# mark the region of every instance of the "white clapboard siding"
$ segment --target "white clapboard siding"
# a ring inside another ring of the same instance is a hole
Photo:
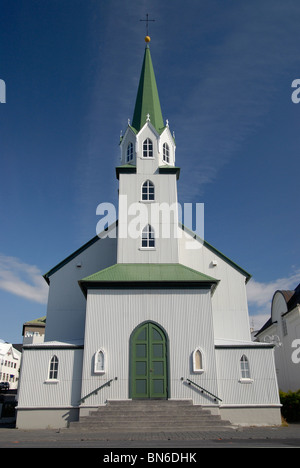
[[[57,408],[74,406],[78,406],[80,398],[82,367],[82,361],[83,349],[73,348],[64,348],[57,346],[51,346],[50,344],[30,349],[30,347],[23,349],[23,353],[18,400],[18,407],[23,408]],[[58,359],[58,377],[57,381],[49,381],[49,368],[51,359],[55,354]]]
[[[107,399],[125,399],[129,397],[129,347],[130,337],[135,328],[145,321],[151,320],[164,329],[169,341],[169,398],[190,398],[195,397],[198,402],[207,402],[200,393],[192,390],[183,383],[180,377],[191,378],[195,381],[200,382],[214,394],[218,393],[216,378],[216,368],[213,339],[212,319],[209,290],[172,290],[132,290],[129,296],[126,290],[100,291],[89,291],[87,302],[87,314],[84,356],[82,396],[86,395],[106,381],[116,377],[119,379],[97,394],[89,398],[86,404],[93,405],[101,404]],[[107,364],[107,372],[101,376],[92,373],[94,355],[99,348],[105,349]],[[203,351],[206,368],[204,374],[193,374],[191,368],[193,351],[199,345]]]
[[[273,348],[250,345],[248,347],[216,348],[216,354],[218,375],[219,389],[223,404],[242,405],[279,405],[279,399],[278,388],[275,374]],[[250,370],[250,379],[242,381],[241,376],[240,358],[244,355],[247,357]]]

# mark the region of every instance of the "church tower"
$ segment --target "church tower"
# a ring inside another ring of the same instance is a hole
[[[126,131],[120,142],[121,156],[121,165],[116,170],[119,181],[118,251],[118,263],[178,263],[179,259],[178,246],[178,224],[177,181],[180,170],[175,165],[175,140],[170,131],[168,120],[164,123],[149,46],[147,42],[143,62],[132,122],[129,121]]]

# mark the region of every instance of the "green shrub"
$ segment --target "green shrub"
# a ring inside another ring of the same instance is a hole
[[[284,419],[288,422],[300,422],[300,389],[295,392],[288,391],[290,392],[279,392],[281,404],[282,404],[281,413]]]

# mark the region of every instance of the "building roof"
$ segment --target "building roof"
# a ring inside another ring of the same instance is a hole
[[[213,246],[199,236],[194,232],[185,226],[183,224],[179,223],[179,227],[180,227],[185,231],[191,235],[194,239],[198,241],[212,252],[214,253],[221,258],[235,269],[245,276],[245,278],[246,284],[251,278],[253,276],[228,257],[218,250]]]
[[[287,313],[294,309],[299,303],[300,305],[300,282],[294,291],[287,291],[285,290],[281,291],[284,296],[285,299],[287,304]]]
[[[81,349],[83,348],[83,344],[82,340],[78,340],[75,342],[68,342],[52,341],[48,341],[40,343],[32,343],[23,345],[23,349],[28,350],[33,350],[40,349],[38,350],[57,349]]]
[[[172,166],[168,165],[163,165],[158,167],[159,173],[160,174],[175,174],[178,181],[180,173],[180,168],[176,166]],[[118,180],[119,178],[119,174],[121,173],[134,174],[136,173],[136,166],[132,164],[123,164],[125,165],[117,166],[116,169],[116,176]]]
[[[20,356],[20,351],[16,348],[14,347],[16,346],[10,343],[6,343],[0,342],[0,356],[5,356],[9,353],[13,353],[12,354],[14,358],[19,358]]]
[[[300,304],[300,282],[295,289],[296,290],[279,290],[275,291],[274,296],[273,294],[272,305],[275,296],[277,293],[281,293],[285,300],[287,308],[287,311],[282,315],[285,315],[292,311],[296,306]],[[272,326],[273,322],[272,316],[272,312],[271,311],[271,316],[255,335],[256,336],[257,336],[261,333],[267,329]]]
[[[214,287],[218,284],[218,280],[180,264],[146,264],[127,263],[123,264],[116,264],[87,277],[79,281],[80,286],[84,293],[90,288],[109,286],[127,286],[134,287],[141,286],[145,287],[150,286],[156,286],[164,287],[168,286],[183,287],[205,287],[207,288]]]
[[[275,345],[271,343],[264,343],[251,341],[233,340],[220,339],[216,339],[215,342],[215,347],[218,348],[224,348],[228,349],[237,348],[241,349],[242,348],[273,348]]]
[[[45,328],[46,324],[46,316],[45,316],[38,318],[24,323],[23,326],[22,331],[22,335],[24,335],[25,329],[26,327],[35,326],[33,327]]]
[[[214,253],[221,258],[244,276],[247,283],[252,276],[245,270],[206,241],[202,239],[196,234],[192,231],[180,223],[179,222],[179,227],[190,234],[194,239],[202,243],[206,247]],[[101,234],[95,236],[89,241],[71,254],[52,268],[45,274],[43,276],[47,283],[50,284],[50,278],[53,274],[86,250],[91,246],[97,242],[103,241]],[[117,226],[118,222],[117,220],[108,228],[108,232],[109,231]]]
[[[45,316],[35,319],[32,320],[24,323],[24,325],[36,325],[45,326],[46,320],[46,316]]]
[[[144,57],[136,100],[133,117],[132,126],[138,133],[147,121],[148,113],[151,123],[160,134],[164,128],[164,124],[162,115],[161,108],[154,71],[149,47],[147,45],[145,49]]]

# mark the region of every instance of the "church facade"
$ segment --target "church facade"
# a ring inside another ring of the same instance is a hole
[[[251,341],[246,292],[246,284],[251,278],[247,272],[207,242],[181,224],[177,209],[177,187],[180,171],[175,162],[176,144],[168,123],[163,121],[150,50],[146,45],[133,118],[120,142],[121,162],[115,171],[119,182],[119,209],[118,220],[52,269],[44,276],[49,285],[47,317],[44,343],[24,346],[17,409],[17,428],[64,427],[110,400],[146,399],[190,399],[235,424],[250,425],[274,425],[281,423],[279,396],[274,361],[274,345]]]

